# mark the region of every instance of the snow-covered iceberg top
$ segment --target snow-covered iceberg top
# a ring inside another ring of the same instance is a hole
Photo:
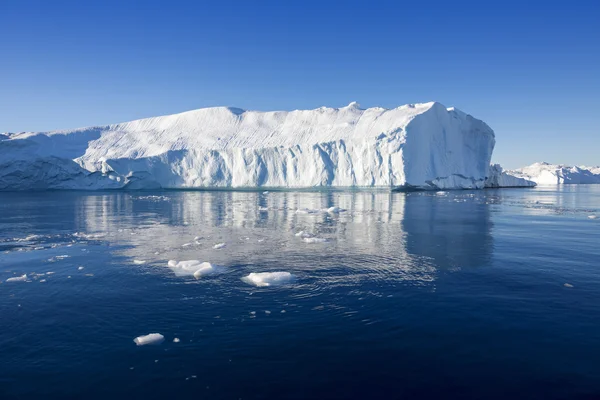
[[[443,189],[484,187],[495,142],[494,133],[486,124],[456,109],[433,102],[405,105],[393,109],[377,108],[362,109],[356,102],[341,108],[322,107],[312,110],[261,112],[224,107],[206,108],[173,115],[145,119],[113,125],[64,131],[4,135],[0,141],[0,190],[28,189],[183,188],[222,187],[281,187],[290,188],[323,186]]]
[[[557,165],[541,162],[515,170],[509,171],[511,175],[529,180],[541,185],[572,184],[600,184],[600,167],[588,167],[584,166],[574,167],[563,165]]]

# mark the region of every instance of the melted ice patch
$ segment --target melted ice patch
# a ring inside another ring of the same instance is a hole
[[[295,276],[288,272],[262,272],[260,273],[252,273],[241,279],[247,283],[259,287],[265,287],[277,285],[287,284],[294,280]]]

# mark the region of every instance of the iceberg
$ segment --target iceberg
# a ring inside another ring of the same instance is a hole
[[[24,274],[24,275],[16,277],[12,277],[7,279],[6,282],[19,282],[26,281],[27,279],[27,274]]]
[[[252,273],[241,279],[247,283],[259,287],[265,287],[277,285],[286,284],[290,282],[294,279],[294,275],[288,272],[263,272],[259,273]]]
[[[168,267],[178,276],[194,276],[197,280],[205,276],[211,275],[219,272],[220,269],[208,262],[202,262],[198,260],[190,260],[184,261],[168,260]]]
[[[529,180],[541,185],[572,184],[600,184],[600,167],[574,166],[574,167],[558,164],[560,165],[551,164],[544,162],[536,163],[529,166],[514,170],[508,172],[513,176]]]
[[[137,346],[150,345],[156,345],[162,343],[164,340],[164,336],[158,333],[150,333],[150,334],[137,337],[133,340],[136,344]]]
[[[536,186],[536,182],[525,178],[521,176],[517,176],[514,172],[508,171],[504,171],[502,167],[498,164],[494,164],[490,166],[487,181],[486,179],[485,187],[490,188],[513,187],[532,187]]]
[[[261,112],[228,107],[205,108],[173,115],[163,116],[104,126],[63,131],[5,134],[0,141],[0,190],[86,189],[229,188],[376,187],[395,189],[479,189],[484,188],[495,142],[494,131],[483,122],[455,108],[448,108],[437,102],[410,104],[391,109],[377,107],[364,109],[354,102],[345,107],[308,110]]]

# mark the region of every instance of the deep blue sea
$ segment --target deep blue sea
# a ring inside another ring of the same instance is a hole
[[[572,399],[600,399],[600,186],[567,185],[562,187],[468,191],[394,193],[365,191],[272,191],[268,193],[236,191],[74,192],[0,193],[0,399]],[[201,277],[183,276],[167,266],[169,260],[200,260],[218,266],[216,274]],[[241,280],[252,272],[290,272],[295,278],[284,284],[258,287]],[[134,337],[159,332],[166,339],[159,345],[136,346]],[[300,233],[326,242],[306,243]],[[341,212],[327,212],[328,207],[340,207]],[[26,274],[22,281],[5,281]]]

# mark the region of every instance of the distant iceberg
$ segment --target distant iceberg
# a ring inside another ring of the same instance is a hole
[[[404,105],[393,109],[375,108],[362,109],[356,102],[341,108],[322,107],[312,110],[261,112],[224,107],[206,108],[183,113],[105,126],[52,132],[5,134],[0,139],[0,190],[83,189],[222,188],[380,187],[394,189],[479,189],[485,187],[495,140],[494,131],[483,122],[454,108],[448,108],[437,102]]]
[[[485,186],[488,188],[515,187],[532,187],[536,186],[536,182],[524,178],[520,176],[516,176],[513,172],[508,171],[504,171],[502,167],[498,164],[494,164],[490,166],[488,177],[486,180]]]
[[[543,162],[533,164],[529,166],[510,171],[508,172],[514,176],[532,181],[539,185],[574,184],[600,184],[600,167],[577,166],[573,167],[564,165],[558,165]]]

